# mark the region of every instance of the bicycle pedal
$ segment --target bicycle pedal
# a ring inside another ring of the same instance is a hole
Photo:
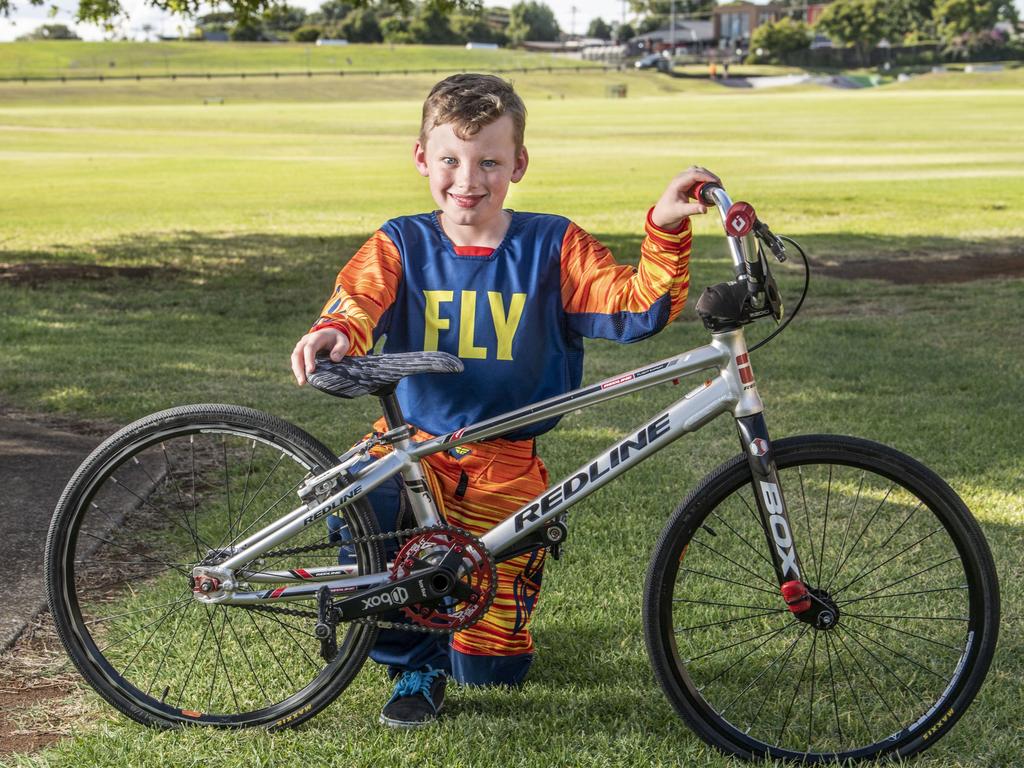
[[[334,659],[338,651],[336,632],[336,618],[331,599],[330,589],[325,585],[318,590],[317,597],[317,613],[318,619],[314,629],[314,634],[320,642],[320,654],[323,659],[328,662]]]

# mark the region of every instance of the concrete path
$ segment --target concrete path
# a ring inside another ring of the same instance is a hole
[[[5,578],[5,596],[0,602],[0,650],[8,648],[17,638],[27,623],[45,607],[45,590],[43,576],[43,553],[49,521],[58,498],[78,465],[102,439],[96,436],[85,436],[0,414],[0,558]]]

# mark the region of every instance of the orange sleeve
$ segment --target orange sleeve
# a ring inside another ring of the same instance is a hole
[[[310,332],[330,327],[343,331],[351,342],[350,355],[363,355],[372,350],[376,336],[374,332],[381,318],[394,302],[402,274],[401,258],[398,249],[386,234],[378,229],[341,270],[336,279],[334,290]]]
[[[654,332],[677,316],[685,305],[689,284],[688,262],[690,253],[691,231],[689,219],[675,232],[660,229],[654,225],[649,211],[646,224],[646,236],[641,246],[641,258],[637,268],[617,263],[607,248],[575,224],[570,223],[563,241],[561,259],[561,291],[563,307],[569,315],[592,316],[629,314],[639,317],[652,312],[657,304],[659,318],[650,320],[659,327],[649,330]],[[667,313],[662,309],[667,302]]]

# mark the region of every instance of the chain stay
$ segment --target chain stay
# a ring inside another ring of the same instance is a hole
[[[313,544],[265,552],[264,557],[278,557],[337,548],[341,546],[371,543],[404,537],[408,538],[425,534],[455,532],[474,540],[479,546],[481,551],[486,553],[494,577],[493,581],[494,587],[487,596],[485,608],[480,617],[486,613],[494,599],[497,583],[495,562],[480,540],[463,530],[452,526],[425,526],[352,538],[338,543]],[[452,634],[450,629],[436,629],[413,623],[398,623],[365,617],[351,620],[346,624],[359,624],[375,626],[381,629],[393,629],[430,634]],[[317,612],[292,609],[279,606],[253,605],[238,606],[245,609],[318,620]]]

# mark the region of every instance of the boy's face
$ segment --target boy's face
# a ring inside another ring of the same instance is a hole
[[[455,133],[451,124],[436,125],[427,135],[426,143],[416,142],[414,149],[414,160],[419,173],[428,178],[431,194],[448,222],[456,225],[486,230],[500,218],[510,182],[519,182],[525,173],[528,162],[526,148],[516,149],[513,120],[509,115],[504,115],[497,120],[485,126],[468,139],[461,139]]]

